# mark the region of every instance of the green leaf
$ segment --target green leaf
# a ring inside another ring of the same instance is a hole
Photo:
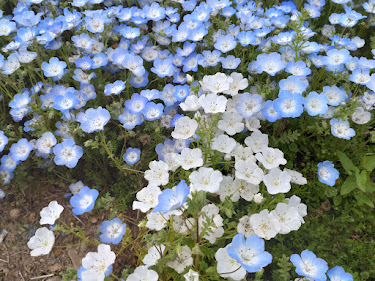
[[[333,202],[335,206],[339,206],[342,202],[343,198],[342,200],[342,196],[337,196],[333,198]]]
[[[364,170],[360,171],[358,169],[355,173],[356,181],[358,188],[364,192],[366,192],[367,182],[367,172]]]
[[[374,156],[370,156],[370,157],[365,156],[363,159],[363,163],[362,167],[368,171],[368,172],[372,172],[375,168],[375,154]]]
[[[340,193],[341,195],[345,195],[351,192],[357,188],[356,178],[355,175],[352,175],[348,177],[347,178],[341,187]]]
[[[343,167],[348,174],[350,175],[355,171],[359,169],[353,164],[353,163],[349,157],[344,153],[340,151],[336,151],[336,153],[339,158],[341,163],[342,163]]]
[[[354,195],[357,201],[360,205],[365,204],[372,208],[374,208],[374,205],[371,199],[364,193],[359,193]]]

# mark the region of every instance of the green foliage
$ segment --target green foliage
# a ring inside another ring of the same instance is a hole
[[[77,280],[77,271],[73,268],[67,268],[66,272],[62,274],[62,280],[64,281],[68,281]]]

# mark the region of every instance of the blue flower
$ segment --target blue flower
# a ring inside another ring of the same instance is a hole
[[[81,128],[84,132],[89,133],[95,132],[103,130],[105,125],[107,124],[110,119],[110,114],[108,110],[101,107],[99,107],[95,109],[94,108],[90,108],[85,111],[85,113],[79,113],[77,116],[77,121],[81,123]]]
[[[8,154],[10,155],[5,155],[1,157],[1,164],[0,168],[4,170],[6,170],[10,172],[14,171],[17,166],[19,162],[20,161],[16,161],[12,158],[12,154]]]
[[[164,18],[166,13],[165,8],[161,7],[160,6],[158,3],[152,3],[151,6],[144,6],[143,9],[144,15],[148,20],[157,21],[158,21]]]
[[[76,96],[73,91],[69,90],[66,91],[60,94],[55,95],[53,98],[53,108],[54,108],[63,112],[73,108],[79,103],[79,99]]]
[[[334,118],[330,120],[331,130],[332,135],[336,136],[334,137],[342,138],[348,140],[354,136],[356,134],[354,129],[350,128],[350,125],[348,120],[343,120],[335,118]]]
[[[148,102],[148,100],[147,98],[142,96],[137,93],[134,93],[131,98],[130,100],[125,101],[124,105],[129,111],[129,112],[133,114],[140,113],[142,112]]]
[[[263,100],[261,96],[258,94],[251,94],[247,92],[243,94],[242,93],[240,100],[236,105],[236,108],[239,114],[241,114],[244,118],[248,118],[255,114],[261,110]]]
[[[325,114],[328,110],[328,101],[327,97],[323,94],[319,94],[313,91],[309,93],[307,97],[304,98],[304,102],[303,103],[307,112],[310,116],[315,116],[319,114]]]
[[[0,22],[0,36],[7,36],[16,29],[16,23],[8,20],[6,19],[1,19]]]
[[[291,92],[287,91],[280,91],[279,96],[278,98],[274,100],[273,105],[275,110],[279,113],[281,117],[290,117],[295,118],[300,116],[303,112],[303,103],[304,99],[302,95],[300,94],[292,94]]]
[[[3,199],[5,196],[6,195],[5,191],[0,188],[0,199]]]
[[[128,109],[124,108],[123,113],[123,114],[118,117],[119,121],[122,123],[124,128],[128,130],[132,130],[135,126],[142,124],[144,120],[143,115],[139,113],[138,114],[134,114],[130,113]]]
[[[350,273],[346,273],[344,269],[340,266],[335,266],[334,268],[330,269],[327,273],[327,274],[331,281],[353,281],[353,277]]]
[[[236,57],[232,55],[230,55],[224,58],[220,58],[222,59],[220,60],[222,64],[223,69],[237,69],[237,68],[241,62],[241,59]]]
[[[125,81],[118,80],[113,83],[110,83],[106,85],[104,90],[104,94],[108,96],[113,94],[116,95],[120,94],[125,88],[126,81]]]
[[[259,237],[254,235],[250,236],[245,239],[243,234],[238,234],[233,237],[231,245],[227,248],[228,256],[240,263],[243,268],[248,272],[253,273],[260,271],[264,267],[272,262],[272,255],[265,251],[265,245],[264,240]]]
[[[3,151],[5,146],[8,142],[8,138],[9,137],[5,136],[4,131],[1,131],[0,129],[0,152],[2,152]]]
[[[134,148],[128,147],[123,157],[124,160],[127,164],[132,165],[139,161],[141,153],[141,150],[137,148]]]
[[[93,66],[95,62],[88,56],[84,56],[84,57],[76,59],[75,63],[76,67],[81,68],[83,70],[88,70],[92,69]]]
[[[319,181],[330,186],[334,186],[335,185],[335,181],[339,178],[339,174],[338,170],[334,168],[334,163],[333,165],[332,161],[325,161],[318,164],[318,173]]]
[[[122,62],[122,66],[131,71],[135,76],[139,77],[144,75],[146,71],[144,67],[143,66],[143,60],[140,56],[136,56],[131,54],[127,54]]]
[[[148,121],[152,121],[160,118],[163,113],[164,108],[163,104],[159,103],[155,104],[154,102],[148,102],[142,112],[144,116],[144,118]]]
[[[104,221],[100,224],[99,229],[99,230],[102,234],[100,236],[100,241],[104,243],[106,243],[119,244],[121,241],[123,237],[126,232],[126,224],[122,222],[120,218],[115,218],[112,220]]]
[[[159,195],[158,200],[158,205],[154,208],[152,212],[160,212],[164,214],[166,214],[181,207],[185,202],[187,198],[187,197],[190,193],[190,188],[191,187],[186,184],[185,180],[181,180],[179,184],[175,187],[175,190],[171,189],[166,189],[161,192],[163,193]]]
[[[57,57],[52,57],[51,59],[50,57],[49,63],[45,62],[44,61],[41,65],[42,70],[44,71],[44,75],[47,77],[58,77],[62,76],[67,65],[64,61],[60,61]]]
[[[79,191],[79,193],[72,196],[70,200],[70,203],[73,208],[72,212],[76,215],[81,215],[84,213],[89,212],[94,208],[95,202],[99,194],[99,192],[95,189],[90,189],[89,187],[85,186]]]
[[[236,47],[237,42],[236,42],[234,37],[230,34],[226,35],[220,35],[217,39],[215,44],[214,45],[215,49],[216,49],[224,53],[228,52],[232,50]]]
[[[278,112],[274,109],[273,102],[272,100],[267,100],[264,104],[264,106],[262,110],[262,113],[266,118],[269,122],[274,122],[282,118]]]
[[[9,151],[11,156],[14,161],[25,161],[28,157],[30,153],[33,149],[33,145],[25,138],[21,138],[17,143],[12,144]]]
[[[176,98],[177,101],[181,101],[185,100],[188,95],[189,97],[190,92],[189,85],[179,85],[174,88],[173,96]]]
[[[163,60],[159,58],[158,58],[153,61],[154,67],[151,68],[151,71],[156,74],[161,78],[172,76],[175,69],[175,68],[173,65],[173,63],[172,58],[168,58]]]
[[[258,74],[260,74],[263,72],[265,72],[272,76],[273,76],[278,72],[284,69],[286,66],[285,62],[282,59],[281,55],[278,53],[272,52],[274,53],[266,54],[261,54],[257,56],[257,60],[255,62],[255,67],[256,69]]]
[[[299,77],[307,76],[312,73],[311,72],[310,68],[308,68],[306,64],[303,60],[300,60],[296,62],[292,61],[288,62],[288,63],[285,70],[286,72]]]
[[[302,276],[313,279],[316,281],[327,281],[326,273],[328,269],[327,262],[320,258],[317,258],[315,254],[308,250],[303,250],[300,256],[296,254],[291,255],[290,260],[296,268],[296,273]]]
[[[74,168],[83,154],[83,148],[75,144],[74,140],[70,139],[64,139],[62,143],[57,144],[53,149],[53,153],[55,154],[54,161],[56,165],[64,165],[68,167],[69,168]]]

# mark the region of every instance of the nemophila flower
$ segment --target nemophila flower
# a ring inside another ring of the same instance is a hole
[[[164,18],[166,14],[166,11],[164,7],[162,7],[157,3],[153,3],[149,6],[147,6],[147,5],[143,7],[144,16],[149,20],[156,21],[158,21]]]
[[[24,107],[26,107],[31,101],[30,94],[28,91],[24,91],[26,92],[15,94],[12,100],[12,101],[9,102],[9,107],[18,109]]]
[[[3,155],[1,158],[1,164],[0,169],[10,171],[8,172],[13,172],[19,163],[19,161],[16,161],[12,158],[12,154],[8,154],[10,155]]]
[[[215,66],[220,62],[221,56],[221,52],[217,50],[209,51],[210,50],[206,50],[202,51],[202,54],[197,55],[198,64],[204,66],[202,67]]]
[[[363,107],[357,107],[355,111],[352,115],[351,117],[354,123],[355,122],[356,124],[360,124],[362,125],[368,123],[371,119],[371,112],[365,111]]]
[[[79,191],[79,192],[71,197],[70,202],[73,208],[72,212],[76,215],[81,215],[84,213],[89,212],[94,208],[95,202],[99,194],[99,192],[95,189],[90,189],[89,187],[85,186]]]
[[[356,134],[354,129],[350,128],[350,125],[348,120],[343,120],[335,118],[334,118],[330,120],[331,130],[332,135],[333,135],[336,137],[345,139],[349,140],[351,138]]]
[[[241,73],[233,72],[232,72],[230,76],[231,79],[232,77],[232,82],[231,82],[228,90],[223,91],[224,94],[227,94],[233,96],[237,95],[240,90],[243,90],[247,88],[249,84],[248,79],[244,78],[242,74]]]
[[[315,116],[319,114],[325,114],[328,110],[328,101],[327,97],[323,94],[319,94],[313,91],[314,92],[310,92],[304,99],[303,103],[306,110],[310,116]]]
[[[125,107],[126,108],[130,111],[129,112],[133,114],[140,113],[144,110],[146,105],[149,101],[147,98],[142,96],[137,93],[134,93],[131,98],[124,103]]]
[[[232,55],[230,55],[224,58],[221,58],[222,67],[225,69],[237,69],[237,68],[241,62],[241,59],[236,57]]]
[[[56,223],[55,222],[60,216],[60,215],[64,209],[64,207],[57,203],[59,202],[56,201],[51,201],[48,206],[42,209],[40,213],[41,219],[40,218],[40,223],[41,225],[46,224],[52,225]]]
[[[223,219],[219,213],[220,210],[219,207],[214,204],[209,204],[204,206],[201,210],[198,220],[199,232],[198,230],[199,235],[204,232],[203,238],[207,239],[211,244],[215,243],[216,239],[222,237],[224,233],[223,223]],[[211,223],[215,224],[211,225],[207,227],[207,225]]]
[[[371,81],[370,70],[370,69],[355,68],[352,72],[353,73],[349,76],[349,80],[357,84],[364,85],[365,85]]]
[[[202,86],[204,91],[208,91],[214,94],[222,93],[223,92],[229,90],[230,86],[230,85],[233,81],[234,80],[230,77],[229,77],[223,73],[217,73],[214,75],[205,75],[200,83]]]
[[[137,148],[134,148],[128,147],[123,157],[124,160],[127,164],[132,165],[139,161],[141,153],[141,150]]]
[[[328,100],[328,104],[333,106],[337,106],[342,102],[347,100],[348,99],[348,95],[345,90],[346,89],[340,88],[339,88],[336,86],[325,86],[323,87],[323,91],[322,93],[326,96]]]
[[[236,178],[243,180],[251,184],[257,185],[263,180],[264,174],[263,170],[259,168],[259,166],[255,163],[253,159],[249,159],[245,161],[239,160],[241,161],[236,161],[235,165],[236,173],[235,171]]]
[[[272,262],[272,255],[264,250],[265,246],[264,244],[264,240],[257,236],[249,236],[245,241],[244,234],[238,234],[233,237],[231,245],[227,248],[228,256],[237,261],[247,272],[254,273],[259,271],[266,266]]]
[[[293,94],[302,94],[306,89],[308,85],[308,83],[306,79],[305,78],[305,83],[300,77],[294,76],[289,76],[287,77],[289,78],[280,80],[279,85],[280,92],[281,91],[288,91],[292,93]]]
[[[218,121],[217,127],[222,130],[226,132],[228,135],[232,136],[243,131],[244,127],[243,118],[239,113],[235,112],[224,112],[222,118],[223,119]]]
[[[50,153],[52,148],[57,142],[57,141],[54,135],[50,132],[44,132],[41,137],[37,140],[36,144],[36,148],[39,153],[43,153],[48,154]]]
[[[74,168],[83,154],[83,150],[81,146],[76,145],[73,139],[64,139],[62,143],[57,144],[53,149],[53,153],[55,154],[54,161],[56,165],[64,165],[68,167],[69,168]]]
[[[111,117],[109,111],[99,106],[98,108],[94,109],[95,108],[90,108],[85,111],[85,113],[79,113],[77,116],[77,121],[81,123],[81,128],[84,132],[89,133],[90,133],[103,130],[105,125],[107,124]]]
[[[130,130],[132,130],[134,127],[143,123],[144,119],[142,114],[131,114],[128,109],[124,108],[123,112],[118,118],[118,120],[122,123],[124,128]]]
[[[156,74],[160,77],[162,78],[170,76],[172,76],[175,69],[175,68],[173,65],[173,63],[172,58],[162,59],[156,58],[153,62],[154,67],[151,68],[151,71]]]
[[[212,168],[200,167],[198,171],[196,171],[192,172],[189,176],[189,180],[191,184],[191,189],[194,191],[200,191],[202,190],[206,192],[216,193],[219,190],[221,181],[223,180],[223,177],[221,172],[213,169]]]
[[[73,195],[78,194],[81,189],[85,186],[82,181],[78,181],[78,182],[70,184],[69,187],[69,189]]]
[[[195,119],[191,119],[187,116],[184,116],[176,121],[174,130],[171,134],[173,138],[178,139],[187,139],[191,137],[195,134],[195,132],[198,127],[198,123]]]
[[[139,56],[135,56],[131,54],[127,54],[122,62],[122,66],[131,71],[135,76],[139,77],[144,75],[146,71],[143,65],[143,59]]]
[[[261,110],[263,101],[262,97],[258,94],[251,94],[247,92],[241,95],[241,99],[239,101],[236,105],[236,109],[238,113],[242,115],[242,117],[247,118],[251,117],[253,115]]]
[[[271,194],[286,193],[290,191],[291,187],[290,180],[291,182],[291,177],[289,173],[285,171],[282,171],[278,168],[272,168],[267,175],[264,176],[263,181],[267,188],[267,191]]]
[[[323,161],[325,162],[321,162],[317,165],[318,167],[318,175],[319,181],[330,186],[334,186],[335,185],[335,181],[339,178],[339,174],[338,170],[334,168],[334,163],[333,165],[332,161]]]
[[[152,121],[160,118],[163,113],[164,108],[163,104],[160,103],[148,102],[145,106],[142,111],[144,118],[148,121]]]
[[[45,255],[49,254],[52,249],[53,245],[54,245],[55,239],[55,238],[53,233],[54,232],[45,227],[44,227],[37,229],[34,236],[30,238],[30,239],[27,244],[28,247],[32,250],[30,253],[31,256],[38,256]]]
[[[236,47],[237,42],[235,40],[234,36],[230,34],[226,34],[228,35],[220,35],[217,39],[214,45],[215,48],[220,51],[224,53],[228,52],[232,50]]]
[[[67,65],[64,61],[60,61],[57,57],[52,57],[51,59],[50,57],[49,63],[45,62],[44,61],[41,65],[42,70],[44,71],[44,75],[47,77],[58,77],[62,76]]]
[[[21,139],[19,139],[17,143],[13,143],[9,150],[12,158],[15,161],[25,161],[28,157],[30,153],[34,148],[33,146],[27,139],[23,138]]]
[[[5,185],[9,184],[11,179],[15,176],[14,175],[13,173],[9,171],[4,169],[0,169],[0,177],[3,181],[3,185]]]
[[[91,252],[87,253],[85,257],[82,260],[82,265],[86,270],[82,271],[81,275],[82,281],[91,280],[103,280],[107,274],[107,272],[112,270],[112,265],[115,261],[116,255],[111,249],[109,245],[99,244],[97,252]]]
[[[13,53],[6,58],[8,59],[4,61],[1,67],[3,75],[4,74],[9,75],[13,73],[21,67],[21,65],[17,53]]]
[[[16,14],[13,18],[13,20],[17,22],[20,25],[30,27],[37,25],[40,21],[43,14],[44,13],[39,13],[35,14],[34,11],[26,10]]]
[[[224,248],[219,248],[217,252],[215,254],[215,258],[217,262],[217,271],[221,277],[225,278],[229,278],[238,281],[243,280],[245,277],[247,272],[245,268],[241,266],[241,264],[234,259],[230,257],[227,250],[231,245],[231,243]]]
[[[364,3],[362,6],[365,10],[366,12],[370,13],[375,14],[375,1],[373,0],[369,0],[369,1]]]
[[[5,191],[0,188],[0,199],[6,198],[5,197],[6,194]]]
[[[237,143],[236,140],[224,134],[222,134],[217,137],[214,137],[211,141],[211,148],[220,152],[228,154],[232,152]]]
[[[185,268],[193,265],[193,261],[192,252],[189,246],[185,245],[181,247],[181,251],[180,251],[175,259],[167,262],[166,265],[172,268],[178,272],[176,273],[182,274],[185,270]]]
[[[279,113],[281,117],[290,117],[295,118],[300,116],[303,112],[303,103],[304,99],[302,95],[300,94],[292,94],[291,92],[287,91],[281,91],[279,94],[278,98],[273,101],[273,105],[275,110]]]
[[[70,90],[66,90],[66,91],[60,94],[54,95],[53,99],[53,103],[52,107],[63,112],[73,108],[79,103],[79,99],[76,96],[74,92]]]
[[[270,122],[274,122],[282,118],[280,114],[276,111],[274,107],[273,102],[272,100],[268,100],[264,103],[263,107],[262,111],[261,111],[264,117]]]
[[[125,88],[126,81],[125,81],[118,80],[113,83],[110,83],[106,85],[104,90],[104,94],[108,96],[113,94],[116,95],[120,94]]]
[[[87,33],[82,33],[79,35],[75,35],[71,37],[71,40],[74,42],[74,46],[78,48],[83,50],[87,50],[90,49],[94,41]]]
[[[84,56],[84,57],[76,59],[75,63],[76,67],[81,68],[83,70],[88,70],[92,69],[93,66],[95,62],[88,56]]]
[[[291,206],[285,203],[278,203],[276,207],[273,211],[271,211],[272,215],[279,221],[281,229],[280,229],[279,233],[282,234],[286,234],[292,231],[295,231],[299,229],[303,221],[303,219],[300,215],[297,208],[293,206]]]
[[[279,165],[285,165],[287,162],[285,158],[284,159],[284,154],[281,150],[273,148],[266,147],[260,152],[256,153],[255,158],[268,170],[279,167]]]
[[[272,76],[273,76],[278,72],[282,70],[286,67],[286,63],[282,60],[281,54],[273,52],[275,53],[265,54],[261,54],[257,56],[257,60],[255,62],[255,67],[258,74],[265,72]]]
[[[156,186],[151,183],[146,187],[139,191],[136,195],[136,197],[138,201],[133,201],[133,210],[139,209],[141,212],[145,213],[156,206],[158,203],[158,196],[162,193],[160,189],[160,187]]]
[[[123,237],[126,232],[126,224],[122,222],[120,218],[114,218],[114,219],[102,222],[99,227],[99,231],[103,234],[100,235],[100,241],[104,243],[106,243],[119,244],[121,241]]]
[[[327,262],[320,258],[317,258],[315,254],[308,250],[303,250],[300,256],[296,254],[291,255],[290,260],[296,268],[296,273],[302,276],[318,281],[323,281],[327,280],[326,273],[328,269]]]
[[[292,61],[288,62],[285,71],[293,75],[298,77],[302,77],[307,76],[311,74],[311,69],[307,67],[306,63],[302,60],[300,60],[296,62]]]
[[[222,95],[218,95],[214,93],[210,94],[204,95],[199,96],[199,102],[205,113],[213,113],[213,114],[225,112],[227,101],[228,101],[226,97]]]
[[[176,210],[182,206],[185,202],[187,198],[187,197],[190,193],[190,188],[191,187],[186,184],[185,180],[181,180],[178,185],[173,188],[175,189],[167,189],[163,190],[161,194],[158,197],[158,205],[154,208],[152,212],[160,212],[164,214],[171,213],[171,212]],[[180,212],[176,211],[178,212],[174,212],[174,213],[179,214]]]
[[[0,129],[0,152],[2,152],[3,151],[5,146],[8,142],[8,138],[9,137],[5,136],[4,131],[1,131]]]
[[[340,266],[336,266],[326,272],[331,281],[353,281],[353,277],[350,273],[346,273],[344,269]]]
[[[16,23],[11,21],[7,19],[1,19],[0,22],[0,36],[7,36],[16,29]]]
[[[341,50],[336,49],[332,49],[326,52],[327,56],[324,59],[323,63],[328,66],[329,70],[336,71],[340,71],[344,68],[344,64],[348,62],[351,58],[350,53],[347,49],[339,49]]]
[[[281,228],[281,226],[277,218],[271,213],[266,209],[265,209],[260,212],[256,214],[252,214],[250,217],[250,224],[255,234],[264,239],[269,240],[275,237],[279,232]],[[254,200],[255,202],[255,197]]]
[[[162,244],[161,245],[157,245],[153,246],[148,249],[148,252],[144,257],[142,261],[147,267],[149,267],[157,264],[158,260],[162,259],[163,253],[166,247]]]
[[[146,266],[142,265],[144,266],[139,266],[135,269],[133,273],[132,273],[127,277],[126,281],[140,281],[144,280],[151,281],[155,281],[159,280],[159,276],[157,272],[153,270],[148,268],[148,266]]]

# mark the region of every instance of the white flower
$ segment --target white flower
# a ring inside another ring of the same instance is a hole
[[[204,91],[208,91],[215,94],[224,92],[225,91],[229,90],[230,86],[230,85],[233,81],[234,80],[230,77],[226,77],[228,76],[223,73],[217,73],[214,75],[207,75],[203,77],[203,81],[200,82]]]
[[[231,243],[224,248],[219,248],[215,255],[215,259],[217,260],[217,271],[220,275],[221,277],[225,278],[229,278],[234,280],[237,281],[243,280],[245,277],[247,272],[246,271],[237,261],[229,257],[227,250],[228,247],[231,246]]]
[[[222,120],[219,121],[217,127],[218,125],[218,128],[224,131],[229,135],[234,135],[243,131],[244,127],[244,123],[242,123],[243,117],[239,114],[236,112],[225,112],[222,117]]]
[[[244,200],[249,201],[253,200],[254,196],[259,192],[259,186],[260,185],[256,184],[257,185],[249,183],[243,180],[235,179],[234,183],[235,185],[240,187],[239,192],[240,190],[240,195]]]
[[[190,228],[191,230],[195,225],[195,219],[193,218],[188,218],[185,223],[185,220],[179,216],[173,216],[173,230],[178,233],[183,234],[187,234]]]
[[[198,127],[198,123],[195,119],[191,119],[187,116],[185,116],[180,118],[176,121],[174,130],[171,134],[173,138],[178,139],[187,139],[191,137],[195,134],[195,132]]]
[[[57,201],[51,201],[48,206],[48,207],[43,208],[40,213],[41,218],[40,223],[42,225],[44,224],[48,224],[53,225],[55,222],[60,216],[60,215],[64,209],[64,207],[58,204]]]
[[[304,223],[304,221],[303,217],[307,215],[307,207],[305,204],[301,203],[301,199],[298,196],[294,195],[291,197],[285,199],[288,201],[288,205],[292,207],[296,207],[298,212],[299,213],[301,222]]]
[[[220,196],[220,200],[223,202],[224,202],[226,197],[230,196],[231,201],[236,202],[238,201],[240,197],[239,186],[236,185],[232,176],[223,176],[223,180],[221,181],[219,191],[217,192]]]
[[[181,251],[177,257],[173,260],[168,261],[166,264],[168,266],[172,268],[178,272],[179,274],[183,273],[186,267],[193,265],[193,261],[191,249],[187,246],[185,245],[181,247]]]
[[[242,234],[246,237],[253,235],[256,235],[250,223],[250,217],[246,215],[241,218],[240,217],[239,223],[237,226],[237,232]]]
[[[357,107],[354,113],[353,113],[351,117],[353,121],[354,122],[358,124],[364,124],[368,123],[371,119],[371,113],[364,110],[365,109],[361,107]]]
[[[298,230],[300,228],[301,224],[301,219],[299,214],[297,208],[284,203],[278,203],[275,209],[271,212],[275,217],[279,221],[281,229],[280,229],[279,233],[284,234],[286,234],[292,231]]]
[[[178,153],[168,153],[164,155],[164,161],[168,164],[169,170],[173,172],[177,170],[180,166],[177,161],[177,159],[179,155]]]
[[[31,256],[35,256],[46,255],[51,251],[55,241],[55,237],[54,236],[53,231],[52,231],[45,227],[44,227],[37,229],[34,236],[30,238],[29,242],[28,240],[27,246],[32,250],[30,253]]]
[[[203,109],[206,114],[211,113],[215,114],[216,113],[220,113],[225,112],[227,100],[228,99],[224,96],[220,96],[216,94],[210,94],[206,95],[203,95],[199,97],[199,102]]]
[[[82,265],[86,270],[82,272],[82,281],[104,280],[105,276],[105,273],[110,265],[111,265],[115,262],[116,256],[114,252],[112,252],[110,246],[105,244],[99,244],[97,252],[91,252],[87,253],[85,257],[82,260]]]
[[[208,240],[211,244],[214,244],[217,238],[221,237],[224,233],[223,224],[223,219],[220,215],[219,213],[219,209],[216,205],[212,204],[211,204],[204,206],[201,211],[201,215],[200,215],[198,220],[199,222],[199,234],[203,232],[201,231],[205,231],[209,230],[203,237]],[[204,227],[204,224],[207,224],[210,223],[210,226],[207,228]],[[213,223],[214,225],[211,224]]]
[[[258,131],[261,127],[260,120],[255,116],[251,116],[250,118],[246,119],[245,125],[248,130],[251,131]]]
[[[218,192],[220,185],[220,183],[223,179],[222,173],[219,171],[212,169],[213,168],[200,167],[198,171],[195,171],[190,174],[189,179],[191,183],[191,186],[192,190],[199,191],[204,191],[214,193]]]
[[[139,209],[140,211],[144,213],[155,207],[158,203],[158,196],[162,193],[161,190],[158,186],[152,185],[152,183],[146,187],[139,191],[136,195],[136,198],[140,201],[133,201],[133,210]]]
[[[268,174],[264,176],[263,181],[267,188],[267,191],[271,194],[285,193],[289,192],[291,188],[291,183],[290,185],[291,178],[290,174],[286,171],[282,171],[278,168],[272,168]]]
[[[202,166],[203,164],[202,152],[201,149],[197,148],[193,149],[188,148],[184,148],[181,152],[181,153],[176,159],[177,163],[185,170],[188,170],[192,168],[196,168]]]
[[[236,143],[235,139],[229,137],[229,136],[223,134],[218,137],[213,138],[211,142],[211,148],[220,152],[225,153],[229,153],[233,150],[236,145]]]
[[[169,181],[169,177],[168,168],[169,170],[168,164],[162,161],[150,161],[149,166],[150,170],[146,170],[144,176],[144,178],[150,182],[154,185],[158,186],[162,185],[166,185]]]
[[[244,180],[249,183],[256,185],[258,185],[263,179],[264,175],[263,170],[258,167],[256,163],[251,160],[248,160],[244,161],[238,161],[235,163],[235,167],[236,171],[235,174],[238,179],[240,179]]]
[[[250,218],[250,222],[252,227],[254,231],[258,236],[267,240],[269,240],[274,237],[278,234],[281,228],[279,221],[275,218],[273,214],[269,213],[268,209],[263,209],[260,213],[251,215]]]
[[[159,212],[154,212],[147,214],[147,220],[146,227],[152,230],[156,230],[159,231],[164,228],[166,227],[166,223],[167,223],[169,219],[169,215],[167,214],[162,214]]]
[[[159,276],[158,275],[156,271],[148,269],[148,267],[146,266],[140,266],[136,268],[134,272],[127,277],[126,281],[146,281],[144,280],[151,281],[157,281]]]
[[[303,185],[307,184],[307,182],[306,178],[304,178],[302,174],[296,171],[285,168],[284,171],[288,172],[291,176],[291,182],[299,185]]]
[[[263,200],[264,198],[261,193],[258,193],[254,195],[254,199],[253,197],[255,203],[260,204]]]
[[[69,188],[73,195],[78,194],[79,192],[85,185],[82,181],[78,181],[78,182],[70,184],[69,187]]]
[[[240,73],[233,72],[230,76],[231,77],[233,81],[231,82],[228,90],[223,91],[223,93],[233,96],[237,95],[239,90],[243,90],[247,88],[249,83],[247,79],[243,77],[244,76]]]
[[[164,249],[165,251],[165,247],[162,243],[161,245],[153,246],[150,248],[149,248],[148,252],[144,257],[142,261],[148,267],[152,266],[157,264],[157,262],[163,255]]]
[[[51,152],[51,148],[55,145],[56,145],[57,141],[54,135],[50,132],[46,132],[37,140],[36,145],[36,147],[39,153],[45,154],[49,154]]]
[[[190,95],[184,100],[185,101],[179,104],[179,105],[183,111],[197,111],[201,106],[199,102],[199,100],[197,96],[195,95]]]
[[[279,167],[279,165],[284,165],[288,162],[284,159],[284,155],[282,151],[278,149],[266,147],[262,151],[262,152],[256,154],[255,156],[258,161],[261,162],[266,169],[271,169]]]
[[[244,147],[241,145],[239,145],[232,153],[234,156],[235,157],[235,161],[242,161],[251,160],[256,163],[256,159],[251,148],[249,147]]]
[[[199,274],[191,269],[185,274],[184,273],[184,277],[186,281],[199,281]]]
[[[264,148],[268,147],[268,135],[266,134],[262,134],[259,130],[252,132],[251,136],[247,137],[244,141],[247,146],[251,147],[252,151],[256,153],[261,152]]]

